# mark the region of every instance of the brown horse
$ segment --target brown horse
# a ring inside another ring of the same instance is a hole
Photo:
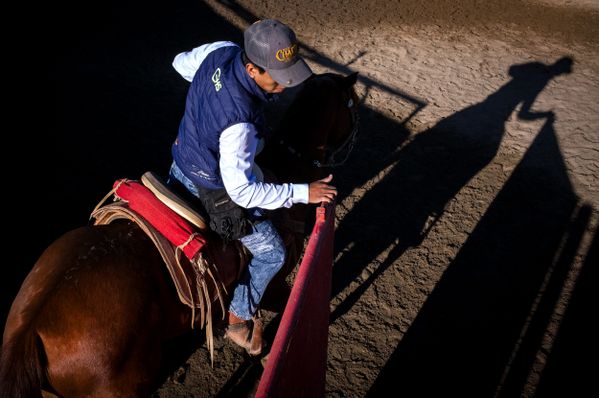
[[[179,301],[160,256],[149,239],[137,225],[127,222],[118,222],[107,225],[83,227],[66,233],[45,250],[25,280],[12,305],[5,327],[0,364],[0,397],[42,397],[42,390],[64,397],[129,397],[148,396],[156,386],[161,357],[161,342],[190,331],[191,310]],[[268,144],[261,156],[261,166],[271,169],[280,181],[307,182],[322,178],[328,173],[327,168],[338,161],[342,149],[351,149],[356,130],[357,100],[353,87],[357,74],[345,77],[334,74],[322,74],[308,80],[282,119],[280,133],[275,141]],[[219,267],[238,261],[239,256],[233,247],[226,251],[212,249],[209,244],[205,249]],[[296,205],[285,217],[290,220],[304,220],[308,206]],[[229,292],[235,278],[220,275]]]

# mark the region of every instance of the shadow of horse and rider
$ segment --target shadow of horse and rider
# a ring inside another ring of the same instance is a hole
[[[457,395],[469,397],[554,396],[555,391],[568,395],[574,391],[581,394],[592,385],[593,375],[570,351],[592,360],[587,348],[596,344],[591,333],[582,330],[591,310],[592,286],[596,286],[597,278],[593,261],[596,257],[598,236],[594,238],[577,281],[574,297],[565,314],[565,333],[553,319],[580,252],[587,250],[581,244],[590,227],[593,208],[579,199],[572,185],[555,130],[555,115],[551,110],[533,111],[536,98],[553,78],[572,71],[572,58],[564,57],[551,64],[535,62],[512,66],[509,70],[511,80],[481,102],[459,111],[419,134],[399,150],[387,175],[356,204],[340,223],[336,236],[339,258],[334,267],[333,294],[338,294],[360,276],[366,265],[376,263],[375,270],[347,294],[333,312],[332,321],[347,312],[367,289],[409,248],[420,244],[459,191],[494,159],[505,133],[507,120],[516,110],[519,120],[542,120],[543,124],[524,155],[445,271],[368,392],[368,396],[381,396],[392,390],[407,396],[436,396]],[[556,351],[544,347],[547,330],[557,336]],[[547,371],[539,370],[539,351],[548,359]],[[386,249],[386,257],[379,263],[374,262]]]
[[[579,200],[572,188],[551,121],[546,121],[525,155],[438,281],[370,389],[368,396],[377,397],[393,386],[407,396],[431,396],[459,394],[466,397],[563,396],[584,396],[583,392],[590,387],[593,379],[581,358],[593,359],[586,351],[595,344],[595,337],[585,330],[584,324],[592,312],[590,296],[596,296],[589,288],[597,283],[593,254],[589,252],[578,277],[574,294],[578,300],[569,302],[564,319],[581,327],[578,331],[563,335],[559,308],[563,303],[564,290],[577,269],[576,258],[581,251],[581,243],[588,230],[593,209]],[[546,333],[552,334],[562,347],[561,352],[552,350],[546,339]],[[554,368],[545,373],[542,368],[547,358]],[[581,357],[574,359],[569,351],[578,353]],[[596,250],[598,235],[591,246]]]
[[[448,204],[464,186],[494,159],[506,131],[505,126],[507,120],[521,103],[518,118],[525,120],[545,119],[552,124],[555,117],[551,111],[533,111],[534,101],[554,76],[571,72],[572,59],[565,57],[550,65],[536,62],[512,66],[509,71],[511,80],[481,102],[468,107],[449,116],[430,128],[416,135],[387,161],[393,165],[386,175],[372,188],[368,190],[360,200],[342,220],[336,234],[336,246],[339,257],[334,266],[333,283],[333,295],[340,293],[361,274],[365,266],[372,263],[385,250],[389,251],[385,258],[370,275],[337,306],[332,317],[332,321],[347,311],[373,282],[410,247],[419,245],[444,212]],[[361,145],[368,146],[368,132],[361,135]],[[382,169],[376,169],[367,174],[374,176]]]

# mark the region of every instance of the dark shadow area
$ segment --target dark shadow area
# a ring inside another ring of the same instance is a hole
[[[597,271],[599,263],[599,231],[595,230],[594,238],[583,265],[579,272],[574,289],[561,323],[551,351],[548,356],[537,390],[534,396],[538,398],[545,397],[587,396],[596,395],[597,391],[596,377],[597,373],[596,354],[599,351],[597,345],[598,328],[596,304],[599,300],[597,288],[599,284],[599,275]]]
[[[525,390],[537,354],[543,343],[543,338],[546,331],[550,326],[551,317],[557,307],[569,273],[572,269],[575,257],[584,234],[588,227],[592,210],[590,206],[585,206],[574,209],[570,223],[561,237],[561,242],[555,246],[556,252],[551,264],[547,269],[545,279],[538,291],[539,300],[531,305],[530,315],[534,315],[525,324],[525,329],[521,332],[520,341],[513,351],[516,355],[511,359],[506,367],[498,389],[498,397],[509,397],[519,395]],[[530,300],[530,296],[523,299]],[[527,304],[532,301],[523,301]],[[556,330],[551,330],[552,335]]]
[[[332,321],[345,313],[359,298],[364,291],[409,247],[418,245],[443,214],[447,205],[466,184],[494,159],[505,132],[505,122],[521,103],[518,118],[526,120],[545,118],[553,119],[552,112],[533,112],[532,107],[537,96],[554,76],[570,72],[572,62],[571,58],[563,58],[551,65],[535,62],[512,66],[509,72],[512,79],[482,102],[466,108],[444,119],[431,128],[418,134],[393,155],[394,164],[386,176],[364,195],[338,226],[336,237],[336,249],[343,254],[335,264],[333,272],[333,296],[340,292],[359,276],[367,265],[373,263],[378,264],[375,270],[353,290],[335,310],[332,315]],[[376,262],[376,258],[386,250],[390,251],[385,260]]]
[[[162,345],[162,349],[165,354],[162,360],[159,372],[160,376],[154,388],[158,389],[169,379],[177,383],[184,384],[190,365],[188,361],[191,355],[198,349],[205,349],[206,336],[203,330],[194,330],[183,335],[173,339],[165,341]],[[153,396],[160,397],[156,392]],[[215,350],[215,355],[219,354]]]
[[[215,397],[219,398],[232,397],[253,397],[257,389],[263,370],[263,368],[259,361],[254,360],[250,358],[245,358],[243,363],[239,366],[222,387]]]
[[[51,4],[37,5],[26,11],[28,18],[21,28],[29,32],[30,41],[23,44],[15,58],[19,64],[19,74],[13,75],[21,80],[19,95],[13,99],[14,117],[19,119],[15,141],[8,148],[16,153],[19,167],[29,167],[27,173],[17,172],[11,182],[11,189],[18,193],[17,208],[10,214],[12,231],[7,246],[11,248],[0,291],[0,326],[2,331],[11,304],[23,280],[45,248],[65,232],[88,223],[89,214],[118,178],[138,178],[148,169],[165,175],[171,162],[170,145],[176,134],[183,111],[188,85],[170,65],[175,55],[203,43],[219,40],[240,41],[242,34],[201,2],[179,1],[169,2],[131,0],[122,2]],[[180,365],[204,342],[203,331],[196,331],[165,345],[164,378]]]
[[[7,246],[14,248],[7,275],[3,276],[0,316],[3,325],[11,303],[23,279],[43,250],[55,239],[69,230],[87,224],[90,212],[118,178],[138,178],[146,169],[165,174],[170,163],[170,145],[176,134],[183,109],[188,84],[170,67],[175,54],[206,42],[222,39],[239,40],[242,33],[218,17],[202,2],[177,1],[166,7],[159,1],[128,1],[97,4],[51,5],[32,11],[28,27],[38,35],[19,61],[32,87],[23,90],[28,98],[17,110],[21,119],[16,150],[22,152],[22,162],[30,164],[31,172],[21,174],[11,184],[14,191],[19,193],[18,218],[12,223],[16,229],[11,236]],[[17,251],[18,247],[26,247],[26,251]]]
[[[550,318],[558,301],[567,276],[572,267],[581,238],[588,226],[591,208],[580,205],[570,182],[554,129],[553,118],[550,114],[525,155],[439,281],[370,390],[368,396],[382,396],[392,388],[402,392],[402,396],[520,397],[542,342],[543,334],[550,325]]]

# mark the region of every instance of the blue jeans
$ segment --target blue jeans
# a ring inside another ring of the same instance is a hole
[[[252,233],[241,238],[240,240],[253,256],[247,269],[234,289],[229,309],[233,314],[242,319],[249,320],[255,313],[263,295],[269,283],[283,265],[285,260],[285,246],[275,227],[269,219],[252,225]],[[199,197],[198,189],[192,181],[184,175],[177,165],[173,162],[170,171],[170,177],[180,181],[194,196]],[[258,216],[262,215],[261,209],[252,209],[251,214]]]

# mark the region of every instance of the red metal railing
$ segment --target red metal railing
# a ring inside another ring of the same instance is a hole
[[[323,397],[325,390],[325,378],[327,362],[327,351],[333,253],[334,225],[334,204],[317,209],[316,222],[307,246],[286,307],[255,397]]]

